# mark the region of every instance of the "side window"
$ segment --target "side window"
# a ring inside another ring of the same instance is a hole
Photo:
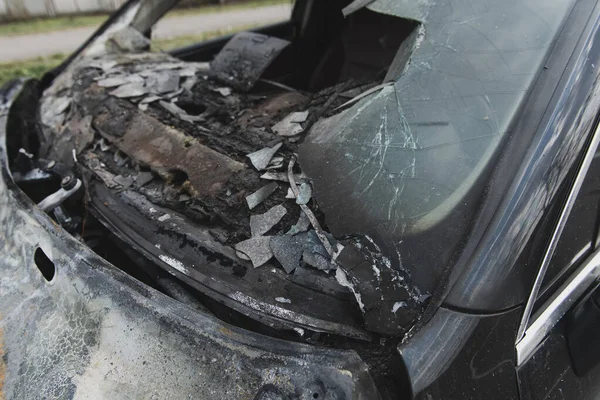
[[[539,307],[563,282],[574,268],[578,267],[593,251],[597,245],[600,210],[600,152],[597,152],[592,162],[559,240],[553,257],[544,278],[537,302]]]

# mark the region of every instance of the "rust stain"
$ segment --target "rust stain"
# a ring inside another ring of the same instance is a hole
[[[137,111],[132,111],[125,126],[115,124],[113,116],[108,113],[101,113],[95,117],[95,126],[103,136],[114,144],[122,151],[142,165],[147,165],[168,181],[173,179],[174,174],[183,172],[185,180],[189,181],[190,194],[196,197],[219,194],[227,180],[235,173],[245,169],[245,165],[195,141],[191,141],[184,133],[164,125],[154,118]]]

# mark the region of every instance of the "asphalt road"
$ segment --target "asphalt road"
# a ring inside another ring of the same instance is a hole
[[[162,39],[191,35],[239,26],[245,26],[255,24],[267,24],[285,20],[290,17],[291,5],[276,5],[264,7],[229,11],[221,13],[201,14],[165,18],[156,25],[153,34],[153,38]],[[68,53],[74,50],[88,37],[94,32],[95,28],[86,27],[49,33],[7,37],[0,37],[0,63],[28,59],[60,53]]]

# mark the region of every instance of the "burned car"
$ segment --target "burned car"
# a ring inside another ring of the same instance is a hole
[[[161,53],[151,51],[151,27],[175,4],[175,0],[130,0],[67,60],[40,80],[10,81],[0,92],[2,252],[0,291],[0,387],[6,398],[366,399],[597,398],[600,373],[598,279],[600,275],[599,236],[598,80],[600,4],[593,0],[438,1],[434,0],[296,0],[289,21]]]

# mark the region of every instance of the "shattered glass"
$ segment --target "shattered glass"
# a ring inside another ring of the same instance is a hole
[[[265,170],[271,161],[276,152],[282,147],[282,142],[272,147],[267,147],[247,155],[250,160],[255,168],[260,171]]]
[[[253,209],[261,203],[275,191],[278,187],[277,183],[273,182],[273,183],[268,184],[259,189],[255,192],[246,197],[246,201],[250,209]]]
[[[510,125],[551,48],[563,17],[573,2],[569,0],[548,3],[542,0],[468,3],[439,3],[432,7],[429,1],[393,2],[378,0],[367,7],[382,12],[407,14],[407,7],[416,12],[410,17],[424,21],[425,34],[416,44],[408,69],[393,86],[384,87],[340,113],[317,122],[299,148],[301,168],[312,179],[316,198],[325,215],[328,226],[335,235],[364,232],[383,245],[383,250],[397,265],[410,271],[417,285],[426,290],[432,290],[437,274],[450,260],[456,245],[467,227],[466,215],[471,214],[482,191],[484,178],[490,171],[500,143],[510,131]]]

